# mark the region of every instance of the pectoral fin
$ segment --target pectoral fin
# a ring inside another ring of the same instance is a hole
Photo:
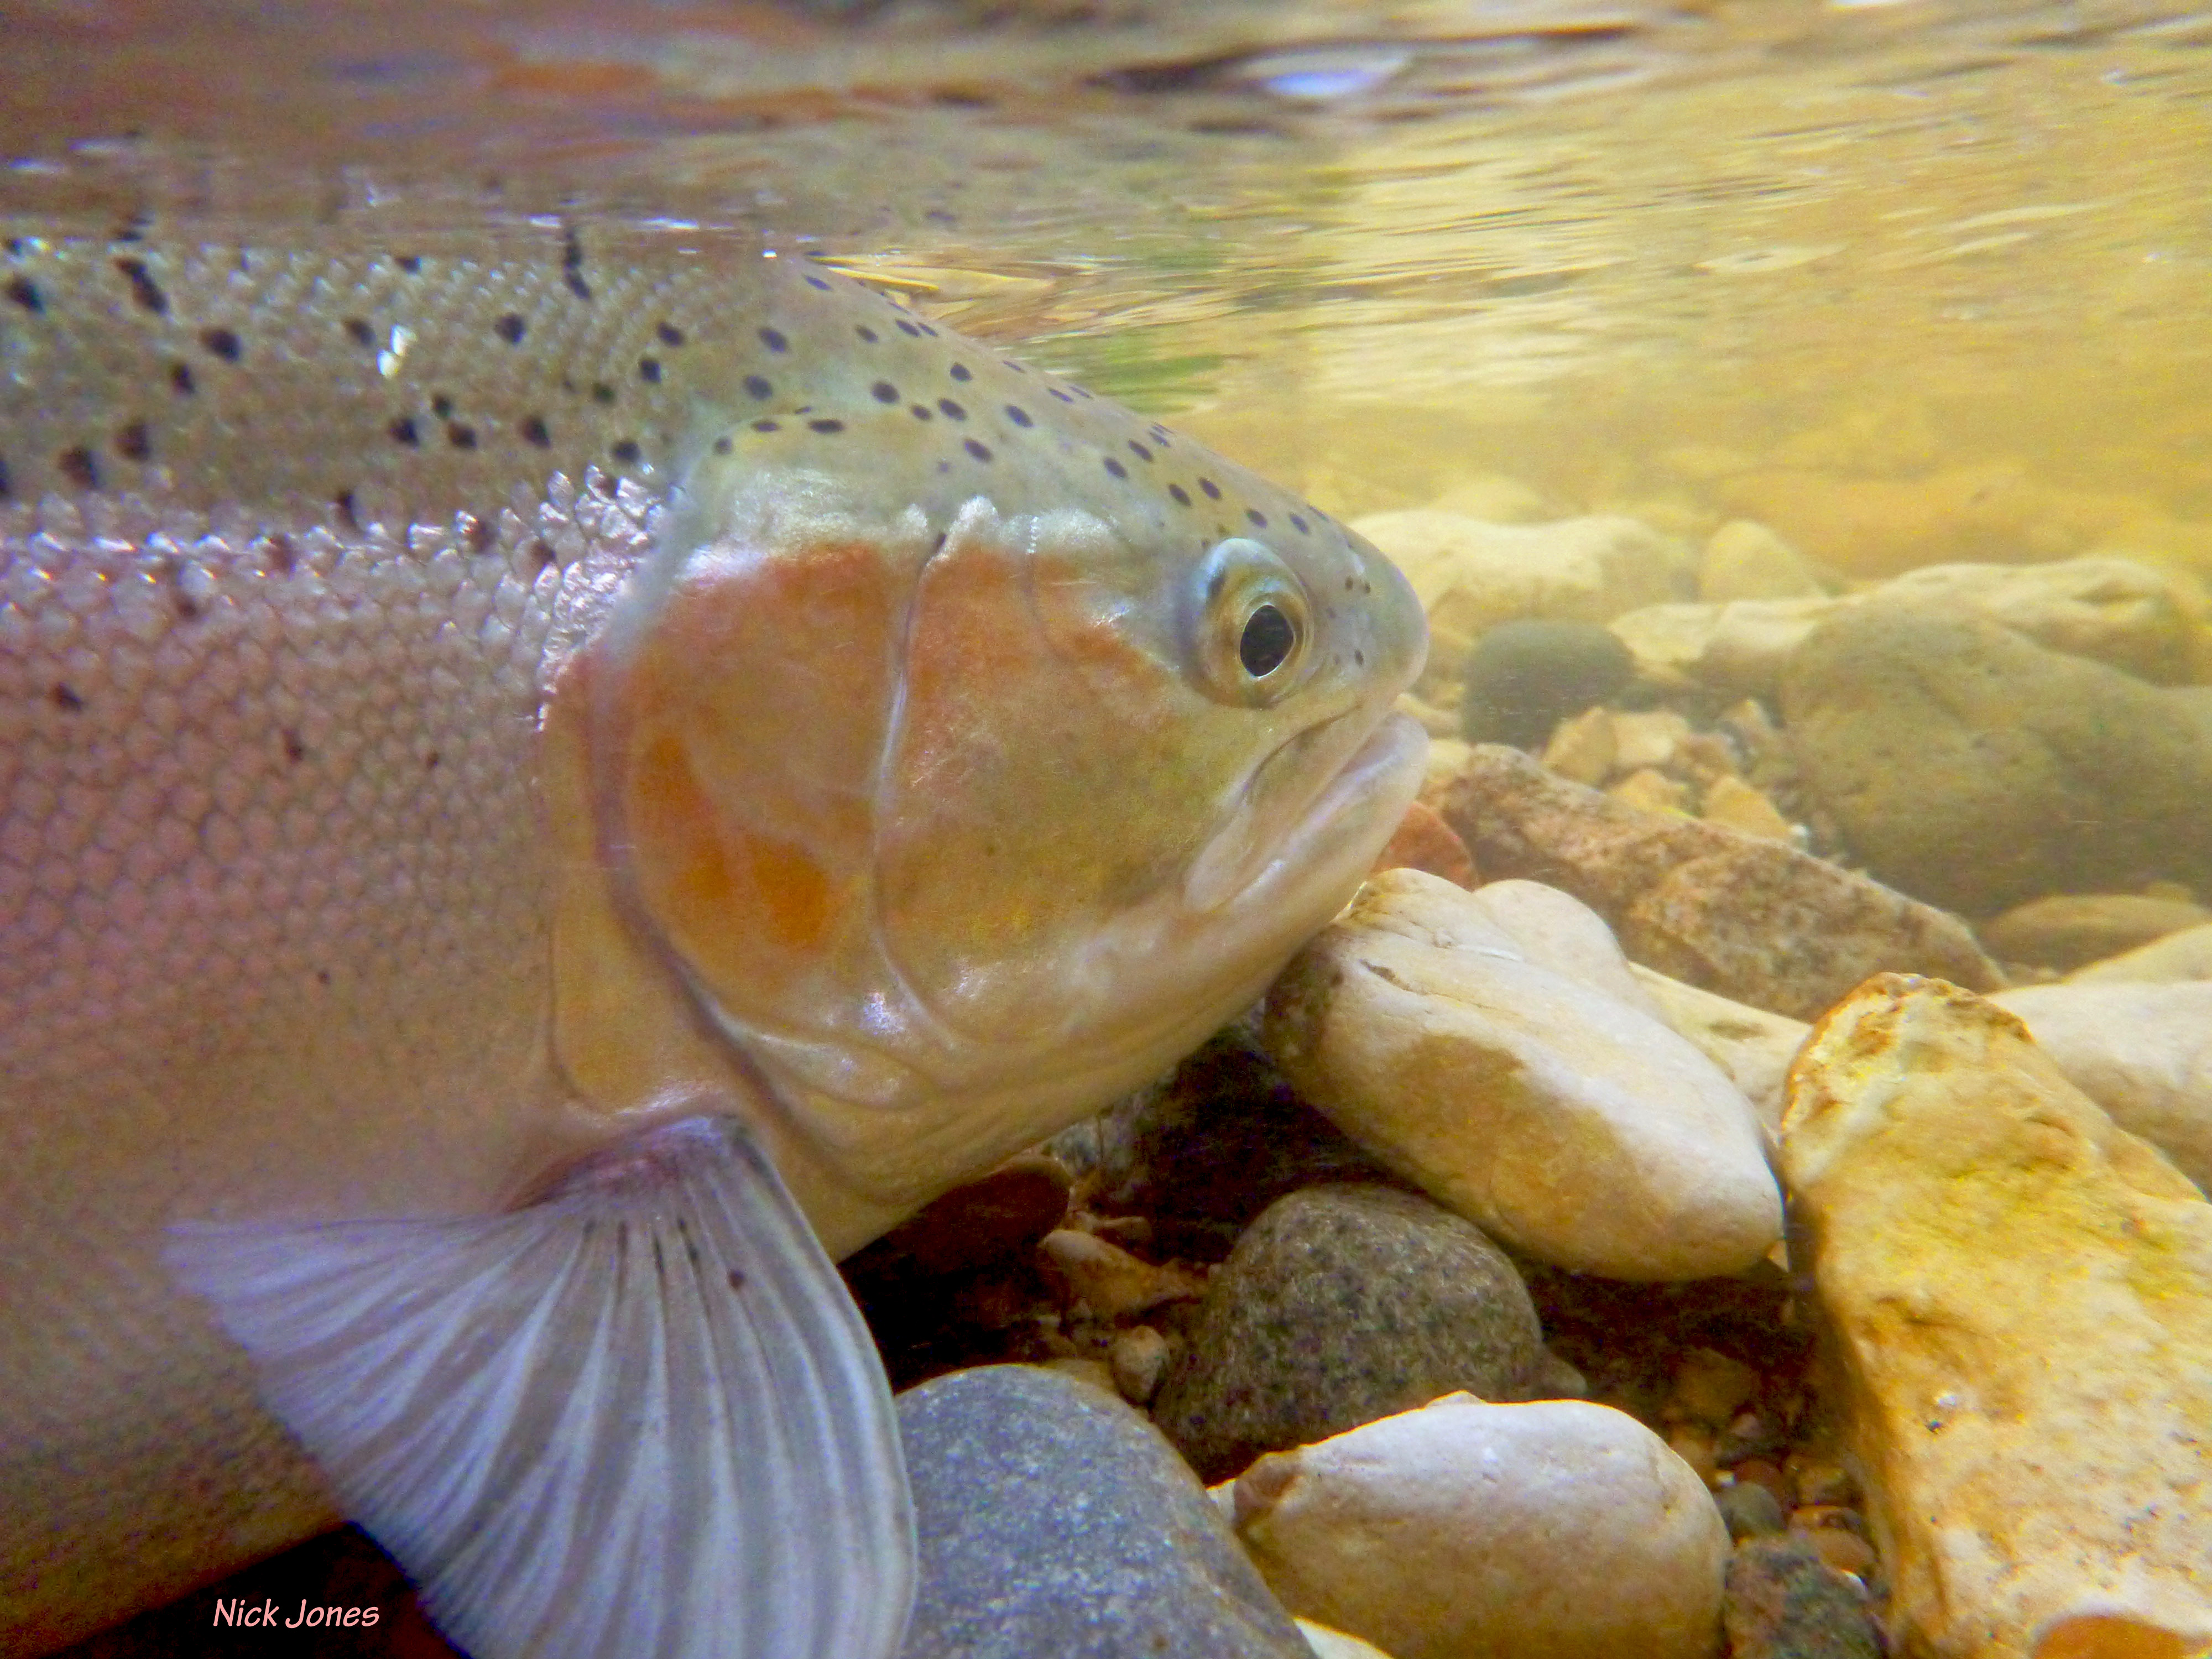
[[[840,1279],[773,1168],[732,1119],[694,1117],[635,1138],[575,1170],[544,1200],[505,1215],[453,1221],[375,1221],[310,1226],[195,1225],[172,1231],[169,1263],[253,1357],[267,1402],[326,1470],[343,1504],[417,1581],[434,1619],[477,1659],[888,1659],[898,1650],[914,1590],[912,1515],[889,1394],[870,1339]]]

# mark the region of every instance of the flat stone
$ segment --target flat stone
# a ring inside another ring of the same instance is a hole
[[[2212,923],[2212,911],[2191,902],[2134,894],[2054,895],[2010,908],[1978,930],[1986,948],[2005,960],[2068,971],[2114,957],[2188,928]]]
[[[2118,1128],[2041,1053],[2016,1015],[1948,984],[1886,975],[1863,986],[1819,1024],[1792,1071],[1784,1139],[1784,1169],[1807,1231],[1805,1261],[1834,1339],[1845,1437],[1865,1480],[1868,1511],[1891,1583],[1890,1617],[1906,1651],[1941,1659],[2029,1659],[2052,1626],[2081,1616],[2113,1617],[2185,1644],[2212,1642],[2212,1204],[2149,1144]]]
[[[1781,1206],[1753,1109],[1717,1066],[1662,1023],[1597,916],[1564,895],[1527,883],[1493,884],[1471,895],[1420,872],[1400,870],[1371,878],[1343,917],[1317,937],[1278,979],[1267,1003],[1263,1039],[1297,1090],[1388,1166],[1504,1242],[1553,1265],[1627,1279],[1689,1279],[1741,1271],[1759,1260],[1780,1236]]]
[[[1643,812],[1547,773],[1526,754],[1499,744],[1474,747],[1461,775],[1431,798],[1490,878],[1527,878],[1569,892],[1608,921],[1630,959],[1741,1002],[1803,1019],[1816,1016],[1873,972],[1911,971],[1936,974],[1974,989],[1996,989],[2004,980],[1959,918],[1782,842],[1673,815]]]
[[[2071,1082],[2124,1128],[2158,1146],[2201,1189],[2212,1194],[2212,980],[2165,984],[2089,983],[2025,987],[1998,994],[1991,1000],[2026,1021],[2039,1047]]]
[[[1497,1406],[1460,1395],[1255,1463],[1235,1484],[1236,1529],[1273,1589],[1295,1613],[1361,1637],[1401,1659],[1705,1659],[1717,1651],[1728,1531],[1701,1480],[1652,1433],[1625,1413],[1576,1401]]]
[[[2212,980],[2212,923],[2171,933],[2155,941],[2079,969],[2067,977],[2073,982],[2170,982]]]
[[[1509,1259],[1474,1225],[1417,1195],[1369,1184],[1308,1188],[1280,1200],[1252,1224],[1213,1276],[1183,1351],[1174,1361],[1155,1402],[1155,1421],[1201,1475],[1212,1481],[1236,1473],[1261,1453],[1305,1443],[1460,1389],[1504,1401],[1580,1390],[1580,1379],[1547,1354],[1529,1294]]]
[[[1450,511],[1419,509],[1366,515],[1351,525],[1390,557],[1411,583],[1430,623],[1430,655],[1416,690],[1439,707],[1457,707],[1467,653],[1480,635],[1500,623],[1527,618],[1604,623],[1624,611],[1692,596],[1694,576],[1690,550],[1632,517],[1595,516],[1530,525],[1495,523]]]
[[[1793,653],[1781,685],[1782,708],[1808,788],[1872,872],[1915,896],[1981,916],[2051,893],[2129,890],[2166,878],[2201,888],[2212,882],[2212,835],[2207,835],[2206,802],[2212,799],[2212,724],[2188,689],[2162,690],[2096,661],[2047,650],[2003,627],[1872,605],[1828,621]],[[1470,842],[1483,868],[1510,874]]]
[[[1229,1533],[1219,1510],[1166,1443],[1139,1413],[1106,1391],[1037,1367],[999,1364],[953,1373],[900,1395],[896,1407],[915,1506],[921,1578],[903,1659],[1157,1659],[1160,1653],[1221,1655],[1232,1659],[1311,1659],[1310,1650]]]
[[[1822,624],[1848,611],[1874,605],[2001,624],[2052,649],[2091,658],[2158,684],[2180,684],[2191,677],[2202,630],[2179,578],[2136,561],[2102,556],[2036,565],[1950,564],[1927,567],[1846,596],[1735,594],[1724,603],[1665,604],[1615,616],[1607,624],[1629,648],[1640,676],[1665,685],[1693,685],[1735,696],[1770,696],[1778,688],[1790,654]]]

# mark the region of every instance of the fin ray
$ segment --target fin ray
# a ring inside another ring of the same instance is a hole
[[[167,1259],[253,1358],[267,1401],[325,1468],[343,1502],[416,1579],[433,1617],[477,1659],[891,1659],[902,1636],[915,1575],[911,1512],[888,1391],[869,1338],[839,1279],[771,1166],[732,1119],[693,1118],[653,1131],[596,1158],[542,1200],[507,1215],[454,1220],[174,1227]]]

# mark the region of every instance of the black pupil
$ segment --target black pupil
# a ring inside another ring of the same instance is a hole
[[[1257,607],[1245,623],[1239,644],[1239,658],[1245,671],[1255,679],[1266,677],[1285,661],[1296,640],[1292,625],[1279,609],[1268,604]]]

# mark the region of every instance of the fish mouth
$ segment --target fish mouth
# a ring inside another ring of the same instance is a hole
[[[1380,852],[1416,791],[1425,763],[1428,736],[1417,721],[1392,711],[1369,727],[1364,709],[1355,709],[1304,728],[1273,751],[1252,775],[1233,815],[1188,872],[1183,895],[1194,909],[1210,912],[1232,902],[1280,903],[1287,890],[1354,880]],[[1301,799],[1269,800],[1275,781],[1316,759],[1325,765],[1332,749],[1343,754]]]

